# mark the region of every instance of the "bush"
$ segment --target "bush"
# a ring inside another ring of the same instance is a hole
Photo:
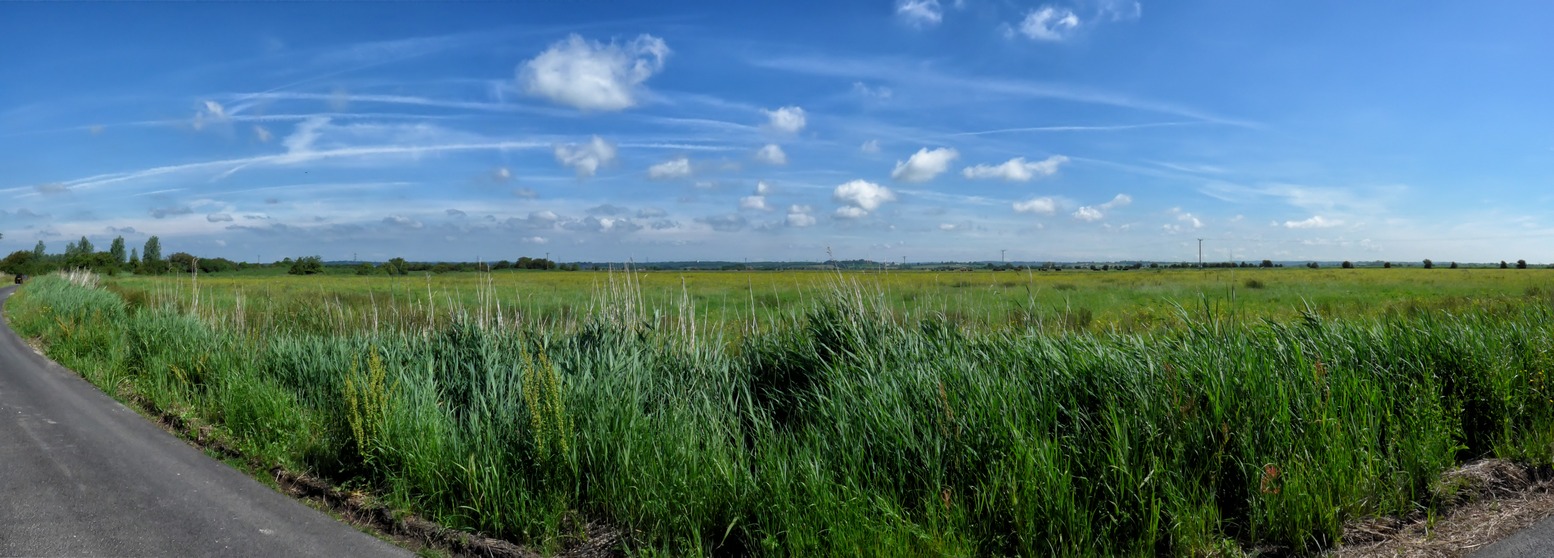
[[[291,263],[288,274],[297,275],[309,275],[322,273],[324,270],[320,256],[309,256],[300,258]]]

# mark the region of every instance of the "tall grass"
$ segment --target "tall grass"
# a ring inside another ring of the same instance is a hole
[[[399,503],[447,524],[513,538],[553,551],[572,543],[585,520],[623,528],[636,553],[676,555],[1195,555],[1226,548],[1273,548],[1305,553],[1338,544],[1343,522],[1361,517],[1434,507],[1429,483],[1454,464],[1487,454],[1546,464],[1554,451],[1554,359],[1546,342],[1554,333],[1554,315],[1546,304],[1503,305],[1336,321],[1309,312],[1297,320],[1243,324],[1219,309],[1177,310],[1177,326],[1140,334],[1053,333],[1030,328],[974,329],[941,314],[900,314],[875,291],[846,282],[749,334],[692,329],[697,312],[686,303],[672,320],[642,304],[627,274],[572,321],[502,320],[500,311],[439,304],[446,317],[419,327],[362,327],[371,308],[321,300],[316,315],[270,316],[257,325],[199,319],[179,309],[141,304],[52,277],[39,278],[14,297],[7,311],[17,331],[44,339],[52,355],[110,391],[223,425],[251,455],[377,489]]]

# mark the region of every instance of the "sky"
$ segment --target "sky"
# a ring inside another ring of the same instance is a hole
[[[579,2],[0,3],[0,254],[30,248],[41,239],[52,253],[84,235],[101,248],[120,235],[133,247],[157,234],[165,251],[250,261],[317,255],[329,260],[493,261],[528,256],[564,261],[800,260],[951,261],[1196,261],[1200,244],[1207,261],[1554,261],[1554,7],[1544,2],[1359,2],[907,0],[856,2]]]

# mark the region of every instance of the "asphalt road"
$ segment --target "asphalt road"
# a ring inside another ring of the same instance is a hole
[[[234,556],[254,557],[331,556],[411,556],[408,552],[362,533],[265,486],[171,436],[107,396],[71,372],[34,353],[0,319],[0,556]],[[0,308],[16,288],[0,288]]]
[[[1508,537],[1487,546],[1470,555],[1473,558],[1546,558],[1554,555],[1554,516],[1540,521]]]

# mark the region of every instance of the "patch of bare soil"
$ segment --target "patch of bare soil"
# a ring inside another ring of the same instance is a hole
[[[1330,558],[1365,558],[1388,557],[1413,558],[1440,558],[1465,556],[1554,514],[1554,472],[1547,467],[1529,468],[1504,460],[1488,459],[1471,463],[1445,473],[1431,490],[1446,503],[1445,510],[1433,518],[1419,514],[1404,518],[1373,518],[1347,525],[1343,537],[1344,545],[1326,554]]]

